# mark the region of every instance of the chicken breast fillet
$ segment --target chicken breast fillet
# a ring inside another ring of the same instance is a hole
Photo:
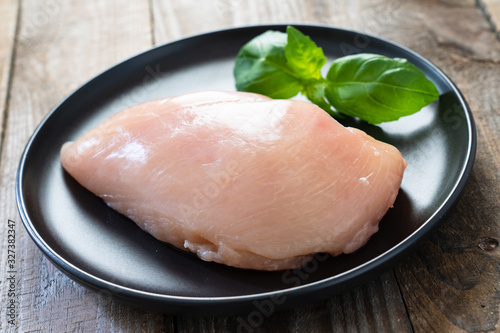
[[[242,268],[265,270],[279,270],[299,267],[307,263],[315,253],[328,253],[335,255],[357,251],[378,229],[378,223],[394,202],[401,184],[406,163],[401,154],[395,147],[376,140],[357,129],[344,127],[315,105],[305,102],[290,100],[273,100],[257,94],[246,93],[207,91],[156,100],[131,107],[113,116],[74,142],[65,143],[61,151],[62,165],[79,183],[101,198],[112,208],[128,217],[153,236],[178,248],[196,253],[202,259]]]

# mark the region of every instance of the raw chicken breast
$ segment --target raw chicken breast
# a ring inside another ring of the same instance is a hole
[[[307,263],[318,252],[335,255],[357,251],[378,229],[378,223],[395,201],[402,179],[406,163],[397,149],[370,137],[360,130],[344,127],[315,105],[305,102],[290,100],[273,100],[257,94],[209,91],[193,93],[149,102],[132,107],[114,115],[73,143],[66,143],[61,149],[62,166],[82,185],[100,197],[112,208],[125,215],[158,239],[196,254],[202,259],[242,268],[265,270],[279,270],[299,267]]]

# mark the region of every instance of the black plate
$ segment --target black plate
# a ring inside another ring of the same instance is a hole
[[[359,127],[378,139],[391,143],[399,148],[409,164],[395,205],[383,219],[378,233],[361,249],[355,253],[334,258],[319,256],[309,265],[298,270],[277,272],[248,271],[205,262],[160,242],[143,232],[132,222],[110,209],[99,199],[81,187],[63,171],[59,159],[59,149],[64,142],[75,139],[109,116],[126,107],[148,100],[200,90],[234,90],[233,67],[235,56],[242,45],[255,36],[269,29],[284,30],[286,26],[258,26],[220,31],[191,37],[156,48],[128,60],[108,70],[87,83],[63,101],[39,125],[27,145],[19,165],[16,187],[16,197],[20,214],[28,233],[47,257],[67,275],[85,285],[132,304],[177,314],[228,315],[244,312],[264,312],[280,308],[287,308],[329,297],[376,276],[414,248],[442,219],[457,200],[471,169],[475,153],[476,138],[472,115],[463,97],[453,83],[436,67],[418,54],[388,41],[350,31],[318,26],[297,26],[323,48],[329,59],[356,52],[378,53],[391,57],[403,57],[422,69],[440,90],[440,99],[416,114],[378,127],[353,121],[349,124]]]

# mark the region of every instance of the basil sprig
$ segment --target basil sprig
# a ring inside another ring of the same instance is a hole
[[[321,70],[327,60],[322,50],[308,37],[292,26],[288,26],[286,33],[270,30],[256,37],[243,46],[237,55],[234,70],[236,88],[240,91],[259,93],[277,99],[291,98],[300,93],[335,117],[342,119],[344,115],[358,118],[373,124],[397,120],[401,117],[415,113],[438,98],[439,92],[433,83],[427,79],[422,71],[405,59],[388,57],[374,54],[359,54],[341,57],[332,62],[326,77],[322,76]]]

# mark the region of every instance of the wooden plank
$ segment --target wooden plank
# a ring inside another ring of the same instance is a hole
[[[0,114],[4,116],[7,105],[7,95],[9,88],[11,76],[11,69],[14,50],[14,42],[18,15],[19,5],[17,0],[9,0],[0,2]],[[4,118],[0,117],[0,136],[2,138]]]
[[[403,294],[417,332],[495,331],[499,328],[500,272],[498,265],[500,258],[498,243],[500,239],[500,185],[498,181],[500,157],[500,116],[497,110],[498,106],[500,67],[498,61],[468,61],[462,58],[461,71],[456,73],[459,82],[474,82],[474,84],[463,84],[462,89],[472,107],[478,128],[478,148],[473,172],[464,192],[464,196],[454,213],[450,216],[432,239],[423,246],[421,250],[398,268],[397,275],[403,288]]]
[[[153,0],[153,7],[154,32],[156,44],[160,44],[183,37],[195,34],[238,26],[295,22],[300,23],[312,22],[316,19],[310,9],[325,5],[325,1],[290,0],[285,2],[276,0],[266,1],[253,1],[219,0],[208,2],[201,2],[194,0],[181,1],[169,0],[165,1]],[[346,1],[340,1],[339,6],[345,6]],[[198,24],[190,24],[194,21]]]
[[[8,244],[9,218],[16,233],[16,292],[17,330],[22,331],[191,331],[232,332],[248,321],[248,314],[227,318],[172,317],[134,309],[82,288],[66,277],[43,257],[23,230],[16,212],[13,194],[15,171],[24,144],[38,122],[58,100],[95,74],[130,55],[148,48],[153,41],[158,44],[189,35],[228,27],[264,23],[304,23],[325,24],[367,32],[394,40],[423,54],[445,71],[463,91],[473,110],[478,127],[479,143],[476,165],[462,201],[440,229],[421,249],[397,267],[394,274],[389,272],[362,286],[333,297],[328,301],[274,314],[255,327],[256,332],[320,331],[359,332],[410,332],[498,331],[499,286],[498,251],[500,208],[499,168],[500,148],[499,125],[500,47],[486,20],[477,9],[474,0],[464,0],[453,4],[449,2],[396,0],[357,1],[293,0],[285,2],[274,0],[239,1],[235,0],[197,1],[152,0],[154,27],[150,25],[150,9],[147,2],[114,2],[50,0],[42,4],[32,0],[22,2],[22,13],[5,135],[0,164],[0,222],[0,245],[3,254]],[[9,279],[0,281],[2,300],[0,330],[10,330],[4,299],[10,287]],[[0,267],[5,273],[8,268],[7,257],[1,256]]]
[[[483,11],[491,26],[491,27],[496,34],[500,40],[500,0],[477,0],[478,4]]]
[[[177,318],[176,326],[180,332],[190,332],[194,327],[198,331],[231,332],[334,332],[342,333],[355,332],[412,332],[405,308],[392,272],[386,272],[368,283],[338,295],[333,296],[326,302],[311,304],[289,310],[274,313],[271,308],[263,306],[248,313],[232,317],[210,318],[201,318],[190,316],[181,316]]]
[[[0,313],[0,330],[7,331],[14,331],[15,327],[15,319],[16,309],[18,306],[15,295],[16,291],[16,277],[12,272],[16,269],[15,260],[15,233],[18,229],[14,221],[10,222],[8,216],[13,219],[15,215],[5,215],[2,214],[0,226],[0,252],[2,256],[0,259],[0,277],[0,298],[1,302]],[[5,147],[3,136],[8,104],[8,95],[10,87],[12,72],[12,60],[14,53],[15,37],[19,8],[19,4],[17,0],[0,1],[0,151]],[[5,201],[2,196],[1,205],[2,213],[9,206],[13,206],[13,201]],[[3,194],[4,186],[0,187]]]
[[[344,0],[333,2],[325,0],[291,0],[287,1],[271,0],[267,1],[257,0],[250,1],[224,0],[201,2],[194,0],[179,1],[171,0],[152,0],[155,43],[160,44],[183,37],[204,32],[240,26],[267,24],[283,24],[298,23],[318,25],[322,24],[381,35],[391,34],[399,23],[397,14],[403,11],[402,2],[406,0],[385,0],[352,2]]]
[[[500,174],[500,115],[498,111],[500,88],[500,41],[495,37],[486,20],[477,9],[474,1],[462,1],[460,6],[450,8],[443,3],[411,8],[415,12],[419,8],[426,19],[423,29],[428,37],[420,36],[418,40],[421,50],[425,54],[451,77],[465,96],[473,112],[478,130],[478,146],[474,168],[461,200],[456,209],[445,221],[443,225],[423,247],[397,268],[396,272],[415,332],[496,332],[499,328],[500,279],[498,242],[500,238],[500,184],[497,179]]]
[[[53,332],[60,331],[100,331],[107,332],[130,331],[146,331],[161,327],[170,328],[168,319],[158,314],[142,311],[111,301],[106,297],[81,287],[57,270],[39,251],[24,230],[16,211],[14,192],[14,186],[17,164],[27,139],[44,115],[62,98],[97,73],[118,62],[151,46],[150,9],[146,1],[69,1],[51,0],[44,2],[27,0],[22,3],[22,14],[17,42],[6,129],[1,158],[0,216],[2,249],[6,248],[7,243],[8,219],[14,220],[16,261],[13,268],[15,296],[5,300],[10,284],[3,279],[1,286],[2,303],[1,330]],[[11,298],[14,302],[15,326],[6,322],[6,306]],[[11,268],[6,265],[7,257],[2,250],[1,265],[2,274]]]
[[[500,232],[498,224],[493,223],[492,218],[498,220],[500,213],[498,202],[490,199],[478,189],[481,177],[474,171],[461,203],[455,212],[424,247],[398,268],[398,275],[407,306],[416,332],[496,332],[499,326],[500,280],[498,243]],[[483,212],[475,211],[476,204],[481,205]],[[489,204],[485,206],[479,201],[484,199]]]

